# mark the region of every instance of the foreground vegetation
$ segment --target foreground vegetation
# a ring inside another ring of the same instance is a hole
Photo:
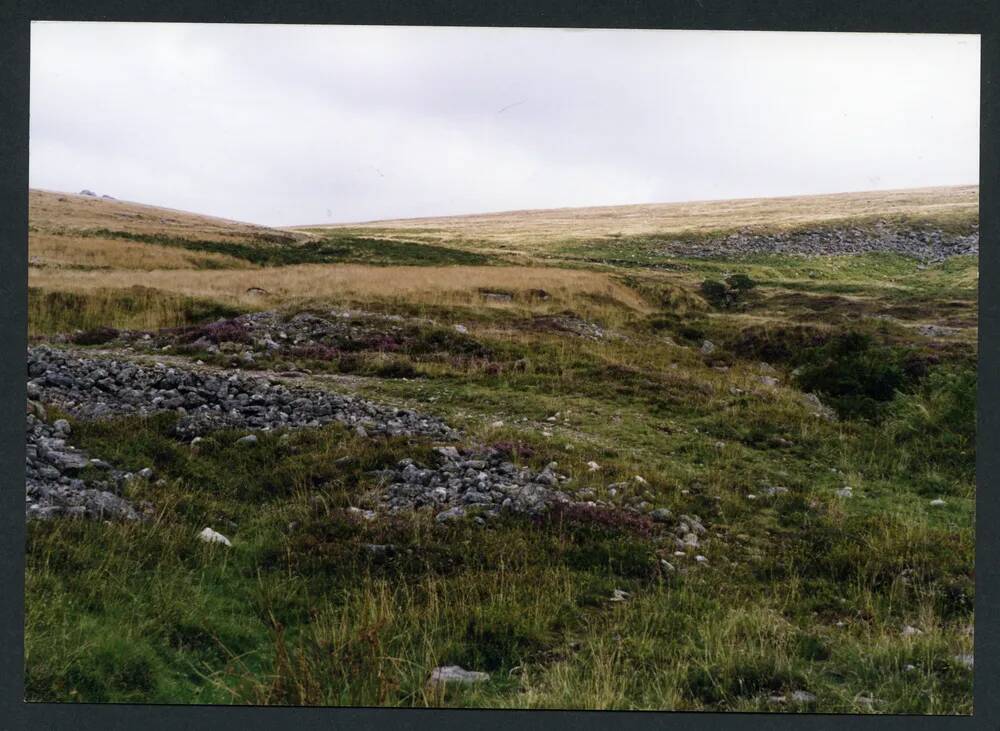
[[[261,432],[254,451],[234,444],[244,432],[215,432],[194,449],[170,436],[171,415],[73,423],[71,442],[124,469],[154,468],[156,480],[131,482],[128,496],[153,502],[157,515],[147,523],[32,522],[27,546],[26,685],[30,700],[917,713],[971,713],[974,579],[976,260],[965,256],[927,267],[900,256],[675,260],[667,271],[642,261],[583,269],[570,260],[525,266],[428,266],[404,251],[393,265],[292,266],[151,271],[135,289],[134,271],[33,270],[30,326],[35,337],[99,328],[153,329],[198,324],[256,309],[325,312],[334,307],[400,316],[403,329],[393,343],[345,340],[324,351],[259,359],[259,370],[309,369],[305,381],[434,412],[464,430],[466,442],[496,445],[535,468],[556,460],[579,496],[700,516],[706,527],[701,562],[654,537],[648,520],[624,511],[557,510],[542,518],[510,516],[497,523],[437,524],[423,512],[365,521],[347,508],[374,508],[380,470],[406,458],[429,462],[433,445],[419,439],[369,439],[337,426],[286,433]],[[487,683],[446,690],[427,685],[430,668],[452,664],[491,673]],[[228,368],[227,354],[178,347],[161,357]],[[232,538],[231,549],[194,540],[206,524]],[[819,417],[806,392],[816,392],[838,418]],[[108,347],[78,334],[76,347]],[[132,237],[119,243],[164,246]]]

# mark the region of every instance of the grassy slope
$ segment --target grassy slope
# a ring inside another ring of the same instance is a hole
[[[395,353],[418,378],[373,378],[388,355],[366,351],[350,362],[308,362],[319,381],[442,414],[480,442],[519,442],[532,448],[535,465],[557,459],[576,487],[607,497],[606,485],[641,473],[650,484],[633,484],[620,494],[702,517],[709,529],[703,566],[620,526],[607,528],[571,521],[435,528],[427,516],[357,524],[341,508],[365,504],[374,485],[367,472],[405,456],[427,459],[429,444],[363,441],[337,428],[262,438],[261,450],[249,454],[230,446],[237,434],[215,435],[197,454],[167,437],[167,419],[76,425],[73,441],[130,469],[153,465],[168,483],[131,488],[159,506],[158,520],[144,527],[59,522],[29,527],[26,636],[28,696],[33,699],[699,709],[970,713],[972,676],[953,656],[971,650],[974,483],[958,427],[973,416],[933,382],[891,403],[878,425],[859,418],[827,423],[803,406],[790,374],[794,363],[773,358],[781,385],[762,385],[755,346],[782,344],[782,327],[805,324],[825,333],[860,328],[879,341],[958,364],[975,352],[976,261],[956,260],[924,270],[898,256],[806,260],[773,258],[752,263],[686,262],[675,271],[606,267],[599,273],[537,267],[521,269],[425,268],[421,286],[390,292],[393,268],[357,288],[311,291],[317,279],[296,267],[266,270],[289,309],[326,302],[435,318],[439,328],[462,322],[484,356],[470,357],[462,342]],[[146,327],[219,316],[201,306],[265,307],[191,282],[238,273],[221,271],[164,274],[152,290],[100,292],[83,284],[85,272],[37,273],[32,330],[52,332],[102,323]],[[721,271],[745,271],[762,283],[746,310],[714,311],[697,294],[698,282]],[[488,685],[440,696],[423,685],[429,667],[451,663],[493,672]],[[613,329],[623,337],[593,341],[533,325],[531,317],[568,311]],[[198,544],[191,537],[208,523],[234,538],[231,552]],[[508,305],[487,301],[477,291],[493,275],[516,297]],[[948,323],[961,331],[935,343],[906,325]],[[800,689],[816,694],[814,703],[771,703],[768,696]],[[711,357],[697,352],[703,336],[721,345]],[[375,555],[364,544],[397,545],[391,557]],[[524,295],[532,286],[545,287],[551,298],[539,302]],[[614,587],[633,593],[626,603],[607,602]],[[765,485],[788,486],[788,494],[766,497]],[[685,570],[680,574],[661,571],[661,556]],[[855,487],[851,500],[835,495],[845,483]],[[918,626],[924,634],[903,638],[904,625]],[[928,506],[939,494],[948,500],[943,509]],[[73,319],[90,305],[90,320]]]

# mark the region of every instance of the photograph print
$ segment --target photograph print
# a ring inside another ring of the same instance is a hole
[[[978,326],[980,40],[979,35],[77,22],[31,23],[24,680],[27,702],[966,715],[973,711],[975,453]]]

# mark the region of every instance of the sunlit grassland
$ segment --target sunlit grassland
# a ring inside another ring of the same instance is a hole
[[[710,201],[516,211],[471,215],[332,225],[304,226],[297,229],[321,234],[334,231],[372,234],[387,237],[414,237],[427,242],[462,242],[471,247],[491,247],[530,254],[558,252],[568,245],[594,246],[609,254],[618,246],[641,247],[644,238],[709,237],[738,230],[780,231],[805,226],[844,224],[868,225],[883,221],[889,223],[964,229],[978,218],[978,186],[867,192],[760,199]]]

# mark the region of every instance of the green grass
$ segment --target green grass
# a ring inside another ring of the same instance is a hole
[[[710,563],[679,576],[660,573],[656,545],[625,530],[515,518],[485,529],[469,523],[445,529],[420,515],[363,523],[350,518],[341,508],[365,504],[372,470],[407,455],[427,458],[426,445],[362,440],[337,427],[291,435],[263,434],[257,451],[235,449],[236,432],[219,432],[193,451],[169,438],[169,418],[74,425],[77,443],[128,468],[153,465],[166,485],[134,484],[131,495],[155,501],[158,516],[146,526],[59,522],[30,525],[28,546],[27,697],[33,700],[429,705],[762,710],[769,694],[807,688],[820,698],[809,710],[854,710],[854,696],[869,691],[897,712],[969,712],[968,673],[950,659],[968,645],[957,631],[971,616],[971,543],[967,528],[925,525],[920,515],[905,512],[847,513],[823,496],[821,508],[808,508],[805,486],[741,515],[742,496],[730,494],[713,510],[711,495],[678,496],[656,479],[652,489],[677,510],[700,511],[725,536],[706,549]],[[492,672],[491,682],[474,690],[437,695],[423,684],[430,667],[452,663]],[[198,543],[194,535],[207,523],[226,533],[235,542],[231,551]],[[904,642],[897,638],[903,623],[919,623],[928,633]],[[606,601],[615,587],[631,592],[630,601],[618,606]],[[389,558],[366,551],[367,543],[395,545]]]
[[[217,431],[194,448],[171,437],[172,416],[75,424],[70,441],[126,470],[152,466],[163,483],[133,482],[127,494],[154,503],[155,519],[140,525],[56,521],[28,525],[25,679],[30,700],[968,714],[972,709],[972,673],[954,659],[971,651],[974,592],[976,260],[958,259],[923,269],[901,257],[865,256],[672,263],[673,271],[620,267],[615,274],[656,311],[638,312],[617,301],[579,301],[571,314],[611,329],[613,337],[591,340],[537,325],[529,302],[496,309],[472,302],[458,309],[389,301],[355,305],[405,318],[385,337],[370,337],[373,318],[323,351],[259,360],[262,367],[308,366],[317,375],[351,373],[339,383],[364,395],[436,414],[465,431],[465,442],[519,444],[533,468],[557,460],[571,491],[587,490],[619,507],[637,502],[700,516],[709,531],[700,550],[708,562],[673,556],[674,542],[636,532],[624,521],[601,526],[573,516],[544,520],[510,517],[482,528],[471,521],[442,527],[424,513],[357,521],[344,508],[375,506],[378,470],[406,457],[429,462],[432,445],[421,439],[363,439],[340,427],[262,434],[254,451],[234,447],[242,431]],[[158,295],[138,290],[129,306],[34,292],[41,333],[107,324],[160,307]],[[738,307],[714,310],[697,293],[700,281],[737,272],[759,283]],[[803,399],[803,385],[825,390],[826,401],[879,392],[874,409],[842,409],[839,421],[820,419]],[[445,663],[492,673],[487,684],[444,692],[426,686],[429,669]],[[964,330],[945,341],[925,338],[907,324],[955,322]],[[207,524],[233,539],[232,549],[202,544],[194,537]],[[211,306],[172,304],[185,320],[211,319]],[[226,367],[228,358],[191,350],[185,356]],[[860,332],[864,349],[837,348]],[[815,694],[815,702],[794,703],[795,689]],[[608,602],[614,588],[631,592],[627,602]],[[370,551],[367,544],[394,545],[388,555]],[[778,385],[761,382],[765,360]],[[903,637],[905,625],[920,627],[922,635]],[[717,344],[715,352],[700,352],[704,338]],[[927,367],[905,371],[911,357]],[[682,570],[667,573],[661,558]]]
[[[285,266],[301,264],[356,263],[385,266],[398,265],[436,266],[447,265],[483,265],[492,263],[492,259],[484,255],[455,248],[416,242],[374,238],[340,233],[329,233],[320,241],[296,242],[291,236],[286,240],[263,239],[257,243],[201,240],[160,234],[145,234],[105,229],[92,229],[76,233],[80,235],[184,248],[188,250],[228,255],[261,266]]]

